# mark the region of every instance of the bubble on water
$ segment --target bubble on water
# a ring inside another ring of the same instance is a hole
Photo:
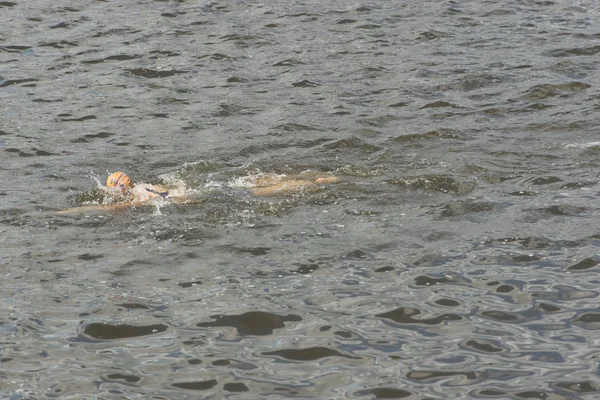
[[[104,183],[97,174],[96,174],[92,171],[90,171],[89,175],[96,183],[98,188],[105,188]]]
[[[565,144],[565,147],[568,148],[585,148],[596,147],[600,147],[600,141],[593,141],[595,142],[581,143],[577,143]]]
[[[247,175],[249,176],[237,177],[230,180],[229,181],[227,185],[232,188],[250,188],[255,186],[255,177],[252,175]]]
[[[204,188],[209,189],[215,189],[222,188],[223,186],[223,184],[219,182],[214,181],[210,181],[206,183],[205,182]]]

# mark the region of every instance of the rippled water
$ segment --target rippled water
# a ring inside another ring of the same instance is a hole
[[[598,371],[600,315],[597,271],[600,263],[598,218],[600,10],[596,1],[499,1],[327,2],[79,1],[0,1],[0,241],[0,394],[7,399],[69,398],[410,399],[591,399],[600,396]],[[196,192],[194,204],[163,203],[113,213],[89,212],[59,215],[58,210],[79,205],[107,173],[119,170],[147,183],[179,179]],[[307,170],[336,174],[340,182],[312,191],[260,198],[230,183],[255,172],[293,174]]]

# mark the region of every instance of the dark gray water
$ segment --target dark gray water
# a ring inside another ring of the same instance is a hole
[[[78,1],[0,1],[0,302],[0,391],[2,399],[347,399],[590,399],[600,397],[598,333],[600,329],[598,193],[600,90],[600,10],[597,1],[412,1],[326,2]],[[78,205],[108,173],[119,170],[142,182],[181,179],[197,198],[197,204],[163,204],[111,213],[93,212],[58,215],[55,211]],[[230,185],[235,179],[259,172],[292,174],[307,170],[336,174],[341,181],[320,190],[262,198]]]

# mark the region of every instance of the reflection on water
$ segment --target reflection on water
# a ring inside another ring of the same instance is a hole
[[[2,156],[0,198],[0,394],[6,399],[71,398],[211,398],[386,399],[390,398],[583,399],[599,397],[596,358],[600,312],[598,308],[598,138],[598,10],[595,2],[375,2],[351,4],[343,2],[270,3],[158,1],[132,4],[1,1],[0,152]],[[116,212],[55,213],[69,207],[120,202],[120,194],[99,187],[109,172],[126,171],[137,181],[178,187],[190,202],[160,201],[148,207],[127,207]],[[250,189],[264,178],[308,173],[339,177],[335,183],[265,197]]]

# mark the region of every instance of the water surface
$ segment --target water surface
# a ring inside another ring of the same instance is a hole
[[[600,326],[598,303],[598,156],[600,11],[595,1],[247,2],[140,1],[136,2],[0,1],[0,233],[0,394],[7,399],[75,398],[412,399],[589,399],[599,396],[597,333]],[[195,194],[196,204],[159,203],[115,213],[91,212],[60,215],[56,211],[77,205],[108,173],[119,170],[145,183],[179,179]],[[255,173],[297,174],[307,170],[335,174],[341,181],[315,190],[260,198],[231,182]]]

